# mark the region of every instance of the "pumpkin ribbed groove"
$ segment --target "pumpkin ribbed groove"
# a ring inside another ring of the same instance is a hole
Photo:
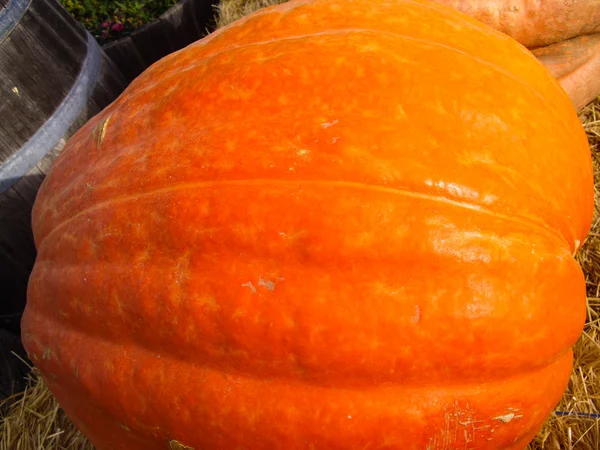
[[[58,316],[54,317],[42,308],[36,317],[29,317],[28,320],[33,324],[51,329],[59,328],[64,336],[72,334],[80,337],[89,337],[99,342],[107,343],[116,348],[117,353],[126,353],[126,349],[136,348],[140,351],[164,360],[172,360],[180,364],[201,367],[233,377],[242,377],[258,381],[271,381],[324,388],[335,388],[359,391],[376,390],[382,386],[391,387],[409,392],[415,389],[427,390],[432,388],[457,389],[469,389],[474,384],[503,384],[521,376],[535,377],[537,373],[546,369],[571,356],[571,345],[567,345],[546,361],[509,371],[498,370],[487,372],[485,383],[481,383],[479,379],[462,376],[458,381],[453,373],[444,378],[434,379],[422,379],[398,377],[387,377],[377,380],[351,378],[345,377],[341,374],[331,374],[325,378],[308,378],[302,375],[315,368],[308,366],[304,367],[300,364],[292,370],[270,372],[259,366],[243,369],[218,361],[194,359],[182,351],[176,354],[167,342],[156,348],[149,346],[145,340],[131,336],[126,338],[97,330],[90,331],[86,323],[71,323]],[[37,340],[28,336],[26,331],[27,342],[38,347],[39,351],[30,353],[36,362],[53,358],[61,365],[65,360],[60,351],[74,352],[73,346],[62,349],[60,345],[53,348],[45,347]],[[86,357],[80,355],[81,364],[86,364]],[[68,368],[62,367],[59,372],[68,372]],[[173,326],[165,321],[164,326]],[[235,350],[231,350],[231,355],[235,355]]]
[[[539,426],[566,384],[572,357],[570,352],[552,364],[535,372],[520,374],[515,377],[467,386],[412,386],[384,385],[368,389],[350,389],[336,386],[322,387],[284,380],[251,378],[194,365],[148,352],[142,348],[122,346],[82,334],[51,329],[52,339],[66,350],[64,356],[60,352],[51,352],[45,362],[48,372],[57,374],[56,378],[46,377],[49,387],[77,416],[87,418],[86,423],[101,423],[105,431],[100,437],[93,428],[84,428],[92,438],[101,439],[113,450],[162,449],[166,440],[175,439],[193,447],[202,444],[210,448],[234,448],[250,439],[255,450],[271,449],[282,441],[281,448],[306,448],[293,443],[308,429],[307,440],[326,450],[339,448],[336,442],[352,442],[352,448],[368,445],[378,448],[402,445],[403,450],[423,450],[418,444],[419,432],[413,428],[400,429],[397,421],[414,420],[429,430],[431,443],[445,441],[463,449],[477,434],[478,450],[492,450],[511,447],[515,441],[530,435],[530,428]],[[533,401],[539,403],[543,415],[523,416],[522,407]],[[162,388],[175,394],[171,396],[149,396],[145,393]],[[198,441],[189,438],[185,430],[191,426],[200,437]],[[45,351],[34,341],[28,341],[30,348],[40,355]],[[68,374],[77,372],[77,383],[70,381]],[[130,430],[126,433],[118,430],[122,424]],[[162,431],[165,423],[170,427],[168,434]],[[114,393],[114,401],[102,393]],[[129,439],[146,441],[134,445]],[[261,436],[260,440],[251,439],[253,435]],[[509,407],[501,400],[508,399]],[[524,384],[529,389],[521,391]]]
[[[58,223],[43,236],[39,240],[38,247],[42,248],[44,240],[69,223],[85,217],[90,219],[93,213],[105,208],[109,208],[118,203],[133,202],[150,197],[176,191],[189,190],[222,186],[237,186],[241,187],[248,186],[290,185],[295,186],[320,186],[325,188],[344,187],[407,196],[433,202],[441,202],[483,214],[493,216],[499,219],[520,224],[530,227],[532,232],[547,234],[572,250],[573,245],[546,223],[538,222],[526,217],[521,217],[517,214],[511,216],[497,212],[483,206],[465,201],[457,201],[450,197],[445,197],[435,193],[419,192],[405,188],[371,184],[330,180],[265,180],[257,179],[250,180],[206,181],[174,185],[120,197],[114,197],[107,201],[93,204]]]
[[[116,339],[107,334],[91,333],[79,324],[66,323],[56,319],[39,314],[29,318],[33,324],[51,329],[60,329],[60,336],[57,336],[57,342],[77,342],[82,345],[84,339],[91,337],[98,346],[105,344],[114,348],[113,353],[120,355],[127,355],[131,349],[136,349],[134,353],[138,353],[164,361],[171,361],[180,365],[189,365],[211,372],[224,374],[228,378],[240,377],[258,383],[266,383],[270,382],[291,384],[307,388],[311,386],[326,389],[340,389],[361,392],[366,392],[392,388],[400,392],[404,390],[409,394],[415,391],[434,389],[451,391],[456,389],[465,390],[472,389],[475,382],[483,391],[489,385],[495,384],[502,385],[523,377],[535,377],[538,373],[560,364],[572,357],[571,347],[567,347],[542,364],[528,367],[517,372],[511,373],[499,370],[487,376],[485,382],[465,378],[460,380],[450,377],[438,380],[394,379],[379,380],[375,382],[368,382],[364,380],[346,380],[333,374],[327,379],[315,379],[298,376],[304,371],[311,369],[299,367],[295,374],[267,373],[249,370],[240,370],[236,367],[191,359],[188,355],[178,354],[165,347],[159,349],[151,348],[143,342],[135,339],[127,340]],[[58,374],[73,371],[79,379],[78,362],[84,366],[88,357],[83,350],[79,354],[74,346],[60,345],[52,348],[44,346],[41,341],[26,333],[26,339],[40,351],[31,353],[35,360],[51,361],[58,365],[54,374],[58,379]],[[74,353],[76,358],[71,360],[67,353]],[[93,386],[89,386],[91,392]]]

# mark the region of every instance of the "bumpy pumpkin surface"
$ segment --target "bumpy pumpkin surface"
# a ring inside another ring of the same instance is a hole
[[[298,0],[253,14],[156,63],[129,86],[122,96],[75,135],[55,163],[36,200],[33,223],[39,254],[31,279],[23,326],[24,344],[60,404],[98,449],[461,449],[524,449],[565,390],[572,363],[571,348],[582,330],[585,314],[585,287],[582,273],[572,255],[589,230],[592,213],[592,169],[587,140],[569,99],[551,75],[521,44],[449,8],[424,1]]]

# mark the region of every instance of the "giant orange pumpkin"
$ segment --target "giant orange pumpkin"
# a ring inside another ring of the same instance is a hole
[[[135,81],[119,99],[77,132],[55,164],[36,200],[33,223],[39,254],[31,279],[23,327],[24,344],[60,404],[98,449],[319,449],[524,449],[560,398],[572,369],[572,346],[580,334],[585,316],[585,281],[573,255],[590,227],[593,197],[591,160],[587,140],[568,97],[542,65],[517,42],[451,9],[421,0],[298,0],[254,14],[155,64]]]

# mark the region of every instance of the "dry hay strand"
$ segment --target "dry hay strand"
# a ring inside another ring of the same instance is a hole
[[[22,394],[17,394],[4,401],[0,407],[0,450],[94,450],[93,446],[72,423],[57,402],[35,369],[29,376],[28,385]]]
[[[224,27],[237,20],[263,8],[274,5],[284,3],[289,0],[221,0],[216,8],[217,12],[216,24],[218,28]]]
[[[575,363],[568,387],[556,409],[532,443],[528,446],[528,450],[600,450],[600,382],[597,378],[600,374],[600,179],[600,97],[596,102],[584,109],[579,116],[584,124],[592,149],[596,186],[595,216],[591,233],[577,256],[586,276],[588,297],[588,318],[582,335],[575,347]],[[59,406],[35,369],[29,377],[29,385],[24,393],[14,396],[0,405],[0,450],[90,450],[94,448],[76,428]],[[222,0],[217,8],[217,28],[222,27],[263,7],[284,2],[277,0]]]

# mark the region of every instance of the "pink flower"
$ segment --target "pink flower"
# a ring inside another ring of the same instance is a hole
[[[110,22],[108,21],[104,21],[102,24],[102,28],[106,29],[109,28],[110,24]]]
[[[124,25],[121,23],[117,23],[119,22],[112,24],[112,30],[115,32],[120,32],[124,31]]]

